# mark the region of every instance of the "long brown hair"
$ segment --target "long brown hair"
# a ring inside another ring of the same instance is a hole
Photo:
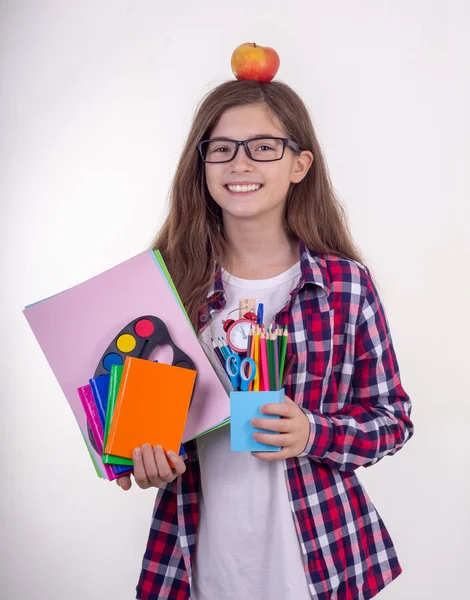
[[[280,81],[263,82],[230,80],[221,84],[207,94],[199,103],[170,189],[168,216],[152,243],[152,248],[160,250],[191,321],[196,330],[198,313],[206,300],[206,295],[214,276],[214,266],[226,257],[227,245],[223,229],[221,209],[210,196],[205,179],[204,165],[196,150],[198,142],[208,138],[224,111],[232,107],[249,104],[266,104],[284,126],[286,136],[300,145],[301,149],[313,152],[313,163],[302,181],[291,185],[286,197],[284,224],[288,237],[300,240],[312,251],[343,256],[364,263],[363,257],[353,241],[347,223],[344,209],[334,192],[323,155],[307,109],[300,97],[286,84]]]

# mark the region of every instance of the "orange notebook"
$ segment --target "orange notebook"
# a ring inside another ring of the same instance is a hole
[[[178,454],[182,439],[196,376],[196,371],[133,357],[127,357],[124,364],[123,373],[105,450],[107,454],[131,458],[133,449],[146,443],[163,446],[164,451],[171,450]]]

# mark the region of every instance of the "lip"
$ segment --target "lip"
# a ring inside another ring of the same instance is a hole
[[[225,184],[225,186],[232,185],[262,185],[260,186],[264,185],[259,183],[261,182],[239,181],[241,182],[229,182]]]

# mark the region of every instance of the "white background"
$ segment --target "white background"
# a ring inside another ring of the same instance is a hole
[[[170,2],[118,0],[44,1],[11,0],[0,2],[0,105],[1,375],[1,552],[0,597],[9,600],[128,600],[134,597],[155,495],[155,490],[122,492],[115,484],[97,479],[71,411],[21,312],[24,306],[82,281],[146,249],[163,219],[168,190],[198,100],[216,85],[233,77],[229,59],[236,46],[249,41],[276,48],[282,62],[277,78],[291,85],[305,99],[324,150],[335,188],[347,208],[352,231],[376,275],[390,324],[404,384],[413,401],[414,438],[397,455],[358,473],[393,537],[404,573],[379,595],[382,600],[437,600],[469,597],[468,563],[470,556],[468,340],[470,315],[469,272],[469,106],[470,6],[466,0],[306,1],[239,0],[234,4],[211,0]]]

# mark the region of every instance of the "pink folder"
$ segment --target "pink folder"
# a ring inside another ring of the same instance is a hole
[[[229,397],[213,368],[208,360],[153,251],[148,250],[84,282],[26,308],[24,314],[56,378],[62,389],[79,425],[96,466],[106,479],[106,470],[101,458],[91,445],[88,438],[86,416],[77,392],[78,388],[87,384],[109,344],[125,325],[141,315],[155,315],[165,322],[175,344],[191,358],[197,370],[196,382],[183,437],[183,443],[216,426],[229,417],[230,408]]]

